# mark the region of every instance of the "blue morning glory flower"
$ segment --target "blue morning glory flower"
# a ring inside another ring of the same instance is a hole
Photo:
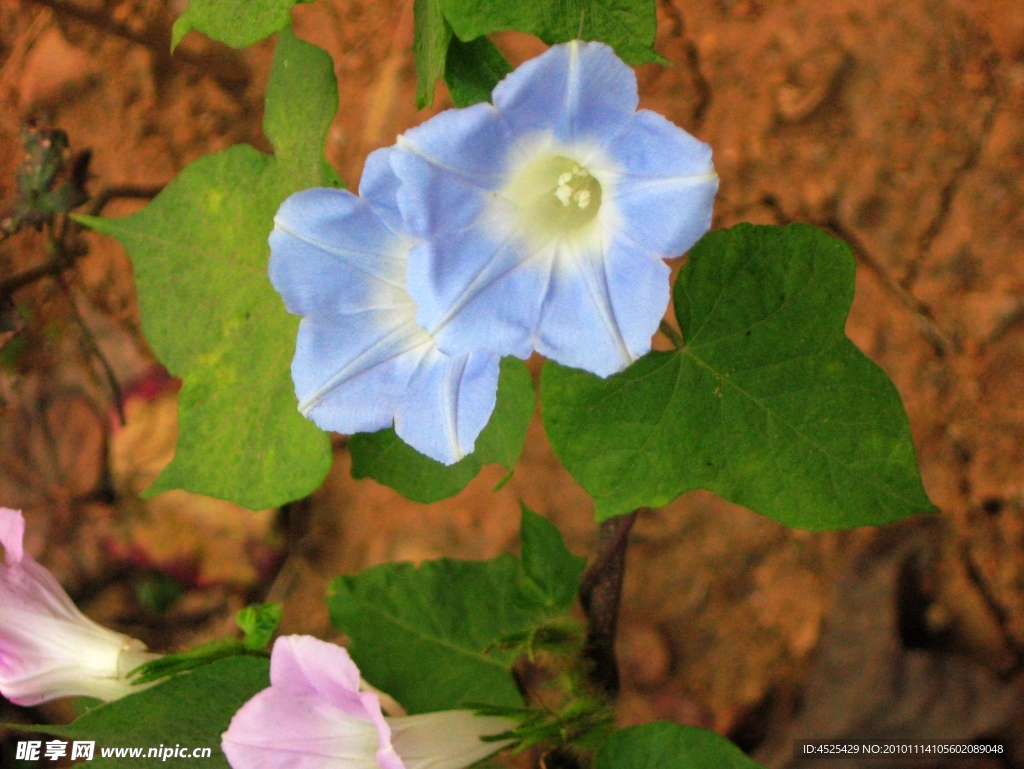
[[[608,376],[647,352],[669,300],[669,269],[663,259],[683,254],[709,229],[717,181],[709,147],[653,111],[638,110],[636,75],[606,44],[576,41],[553,48],[519,67],[495,88],[492,102],[444,112],[401,136],[390,162],[401,181],[397,200],[408,230],[421,240],[410,252],[407,287],[417,306],[416,320],[445,352],[458,356],[479,348],[526,358],[534,349],[558,362]]]
[[[347,191],[323,188],[309,189],[291,196],[279,207],[271,237],[270,279],[292,314],[302,316],[292,371],[300,411],[321,428],[347,434],[380,430],[392,425],[403,440],[418,451],[448,465],[470,453],[495,404],[500,357],[483,349],[451,356],[439,351],[430,335],[414,322],[416,306],[405,289],[408,251],[415,241],[404,230],[394,195],[399,184],[390,167],[388,147],[367,157],[358,197]]]

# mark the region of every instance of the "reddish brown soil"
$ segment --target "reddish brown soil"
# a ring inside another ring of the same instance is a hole
[[[881,738],[1016,739],[1017,759],[969,766],[1024,766],[1024,474],[1024,16],[1016,0],[660,0],[658,48],[675,66],[640,68],[641,101],[712,144],[721,181],[715,224],[810,222],[846,238],[858,252],[859,272],[848,334],[897,384],[909,414],[927,490],[942,513],[880,530],[817,534],[792,531],[701,492],[639,517],[629,554],[620,643],[625,683],[618,719],[625,724],[664,718],[708,726],[733,737],[771,766],[788,766],[792,739],[874,734]],[[512,482],[492,493],[501,473],[491,468],[454,500],[425,507],[370,482],[350,480],[344,446],[323,489],[275,518],[177,493],[143,504],[134,495],[167,459],[174,437],[174,393],[149,376],[155,363],[140,337],[129,263],[117,244],[88,234],[89,253],[70,276],[75,303],[123,383],[144,382],[130,393],[128,427],[114,431],[110,394],[64,294],[46,279],[16,293],[30,315],[20,356],[0,374],[0,503],[27,509],[30,546],[96,617],[169,650],[228,631],[236,607],[264,596],[288,602],[283,630],[333,636],[321,598],[328,578],[386,560],[490,556],[515,547],[520,499],[557,523],[576,552],[589,554],[596,538],[591,503],[554,459],[537,419]],[[195,67],[111,32],[166,34],[172,11],[156,0],[78,0],[79,6],[113,22],[104,29],[25,0],[0,0],[0,200],[11,197],[20,123],[30,117],[68,131],[74,148],[93,148],[94,191],[108,185],[165,183],[192,159],[245,140],[267,150],[258,123],[272,43],[234,53],[193,34],[183,44]],[[441,89],[433,110],[414,110],[409,2],[321,0],[295,11],[297,32],[332,52],[342,105],[328,138],[327,156],[354,188],[366,154],[450,103]],[[153,570],[174,576],[187,590],[162,616],[145,614],[132,587]],[[0,245],[0,281],[45,259],[40,238],[29,232]],[[516,64],[543,49],[537,41],[509,33],[497,42]],[[116,201],[105,213],[123,215],[140,204]],[[9,709],[2,720],[40,717]],[[55,705],[44,717],[68,716]]]

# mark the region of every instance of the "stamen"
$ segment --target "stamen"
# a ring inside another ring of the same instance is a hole
[[[574,163],[571,171],[564,171],[558,175],[555,196],[561,203],[563,207],[568,207],[571,200],[575,201],[579,209],[586,209],[591,201],[589,171],[578,164]]]
[[[540,238],[561,237],[587,226],[595,220],[601,208],[602,198],[601,185],[597,178],[575,160],[561,155],[545,155],[541,154],[517,170],[502,191],[502,196],[516,204],[522,214],[524,226]]]

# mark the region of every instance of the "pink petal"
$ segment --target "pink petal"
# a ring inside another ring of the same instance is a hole
[[[272,686],[256,695],[236,713],[222,739],[222,748],[233,769],[377,769],[375,752],[378,744],[378,734],[373,724],[338,709],[316,694],[298,695],[286,693]]]
[[[286,693],[297,695],[318,693],[326,697],[341,696],[346,700],[359,693],[359,671],[345,648],[308,636],[292,635],[279,637],[275,642],[272,653],[270,676],[272,686]]]
[[[374,692],[359,691],[359,670],[344,648],[307,636],[282,636],[275,643],[271,658],[271,687],[258,694],[239,710],[222,740],[224,750],[234,769],[323,769],[330,766],[336,769],[406,769],[390,744],[391,733],[382,713],[378,696]]]

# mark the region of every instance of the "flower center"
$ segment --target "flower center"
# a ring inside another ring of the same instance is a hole
[[[602,192],[601,185],[585,168],[571,158],[559,155],[547,155],[532,160],[514,173],[503,191],[503,195],[519,207],[525,229],[546,238],[569,234],[594,220],[600,208]]]

